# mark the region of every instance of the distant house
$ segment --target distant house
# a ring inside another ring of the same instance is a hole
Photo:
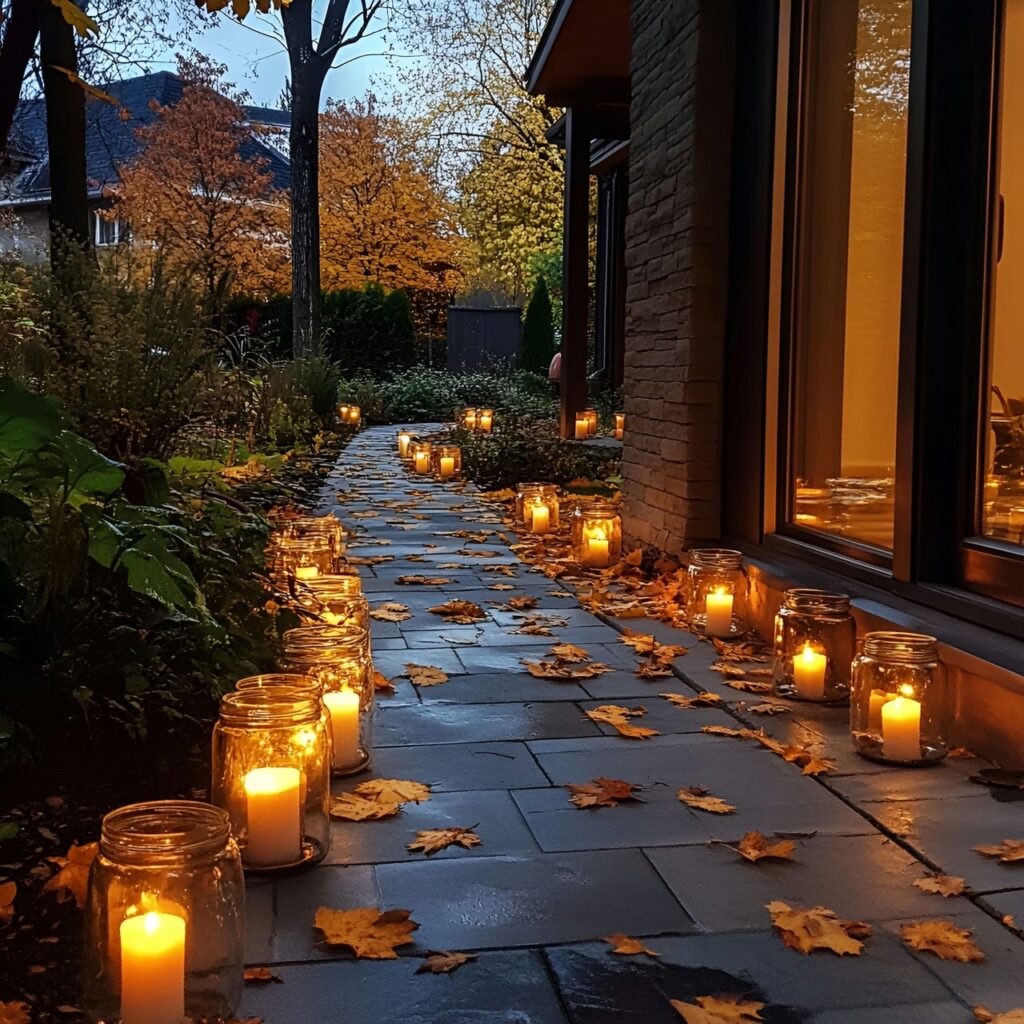
[[[102,101],[90,100],[86,106],[86,139],[88,186],[92,228],[97,246],[117,244],[124,236],[125,225],[100,216],[98,212],[110,204],[103,191],[118,181],[118,167],[129,163],[141,148],[135,130],[156,120],[151,102],[170,107],[181,98],[185,84],[171,72],[157,72],[106,85],[102,88],[118,100],[131,116],[124,118],[122,110]],[[50,182],[47,149],[45,100],[40,97],[19,102],[7,151],[0,159],[0,253],[16,253],[27,260],[43,256],[49,238],[48,217]],[[286,111],[248,105],[244,109],[250,125],[277,130],[263,138],[249,138],[240,149],[244,158],[264,158],[275,188],[286,189],[290,186],[290,164],[283,150],[290,117]]]

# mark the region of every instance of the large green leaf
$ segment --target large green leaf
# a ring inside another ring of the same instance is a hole
[[[93,497],[109,497],[120,488],[124,479],[124,472],[120,465],[102,454],[84,439],[65,430],[58,438],[58,445],[68,470],[68,479],[72,493]]]
[[[29,392],[11,378],[0,378],[0,453],[12,459],[16,459],[25,452],[37,450],[56,437],[60,429],[60,415],[52,400]]]
[[[152,598],[166,605],[183,609],[191,609],[195,607],[194,601],[187,592],[188,587],[187,580],[166,565],[159,556],[132,546],[121,554],[121,563],[127,571],[129,586],[136,592]]]

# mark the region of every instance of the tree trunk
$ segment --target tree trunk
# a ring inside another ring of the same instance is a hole
[[[68,244],[87,250],[91,249],[87,187],[87,170],[85,146],[85,93],[56,67],[62,67],[77,74],[77,56],[72,27],[64,19],[58,7],[48,2],[37,2],[40,38],[40,56],[46,105],[51,200],[49,214],[51,241],[51,262],[56,273],[64,268]]]
[[[12,0],[3,44],[0,48],[0,155],[6,151],[14,116],[28,64],[33,53],[39,29],[36,11],[36,0]]]
[[[291,184],[291,224],[293,351],[296,358],[310,353],[319,342],[321,294],[320,273],[320,231],[318,201],[319,161],[318,146],[319,132],[318,119],[319,101],[323,75],[315,62],[297,66],[292,62],[292,100],[289,145]]]

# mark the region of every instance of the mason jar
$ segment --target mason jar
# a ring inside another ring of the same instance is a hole
[[[135,1024],[207,1019],[233,1019],[241,999],[243,986],[244,886],[239,850],[231,835],[229,817],[223,809],[201,802],[170,800],[133,804],[110,812],[103,819],[98,852],[90,871],[85,909],[83,1008],[92,1022]]]
[[[711,637],[726,638],[744,633],[746,629],[745,617],[746,613],[747,581],[740,552],[732,549],[700,548],[691,550],[687,576],[688,593],[687,616],[693,630]]]
[[[274,531],[268,551],[268,560],[271,573],[278,585],[290,586],[292,582],[301,583],[334,572],[338,560],[330,540],[323,536],[295,536],[283,531]]]
[[[427,441],[415,441],[410,444],[410,450],[412,457],[412,467],[415,473],[422,475],[428,475],[431,470],[431,462],[432,444]]]
[[[806,701],[824,703],[844,701],[849,695],[851,666],[855,652],[856,628],[850,609],[849,596],[808,588],[795,588],[787,591],[774,623],[774,689],[779,696]]]
[[[282,524],[281,533],[285,536],[300,540],[308,538],[325,538],[336,559],[345,554],[345,532],[342,524],[335,514],[327,513],[321,516],[304,515],[295,517]]]
[[[462,459],[461,448],[457,445],[434,445],[431,455],[433,471],[436,478],[443,481],[457,478],[461,475],[462,465]]]
[[[892,631],[880,631],[866,634],[861,652],[853,661],[850,704],[851,732],[854,745],[860,754],[875,761],[911,765],[923,765],[941,760],[948,751],[945,733],[946,694],[944,669],[939,657],[937,640],[929,635]]]
[[[557,486],[551,483],[535,482],[526,482],[518,484],[515,507],[515,515],[517,522],[521,522],[527,531],[537,533],[546,533],[558,529],[560,521],[560,504]],[[539,508],[547,508],[546,515],[542,513],[538,521],[534,523],[534,512]]]
[[[301,607],[324,623],[330,625],[352,625],[368,631],[370,627],[368,600],[361,593],[361,583],[358,575],[334,574],[311,579],[295,586],[296,601]]]
[[[577,563],[583,568],[604,569],[617,564],[622,554],[622,543],[621,520],[615,508],[605,504],[591,503],[587,507],[579,506],[573,514],[572,525],[572,550]]]
[[[221,700],[220,717],[213,730],[211,796],[214,803],[227,811],[247,871],[267,873],[310,866],[322,860],[329,848],[328,808],[332,743],[322,715],[321,699],[312,693],[290,687],[275,686],[250,689],[226,694]]]
[[[410,430],[399,430],[396,434],[396,438],[399,457],[403,460],[409,458],[409,447],[415,436]]]

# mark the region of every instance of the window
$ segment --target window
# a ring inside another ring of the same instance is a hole
[[[797,62],[799,104],[795,109],[788,338],[788,407],[783,521],[791,528],[837,538],[880,560],[893,548],[899,349],[910,60],[911,0],[807,0],[802,9]]]
[[[110,219],[103,215],[103,211],[93,210],[94,230],[94,242],[96,246],[112,246],[126,240],[128,236],[127,225],[119,219]]]

